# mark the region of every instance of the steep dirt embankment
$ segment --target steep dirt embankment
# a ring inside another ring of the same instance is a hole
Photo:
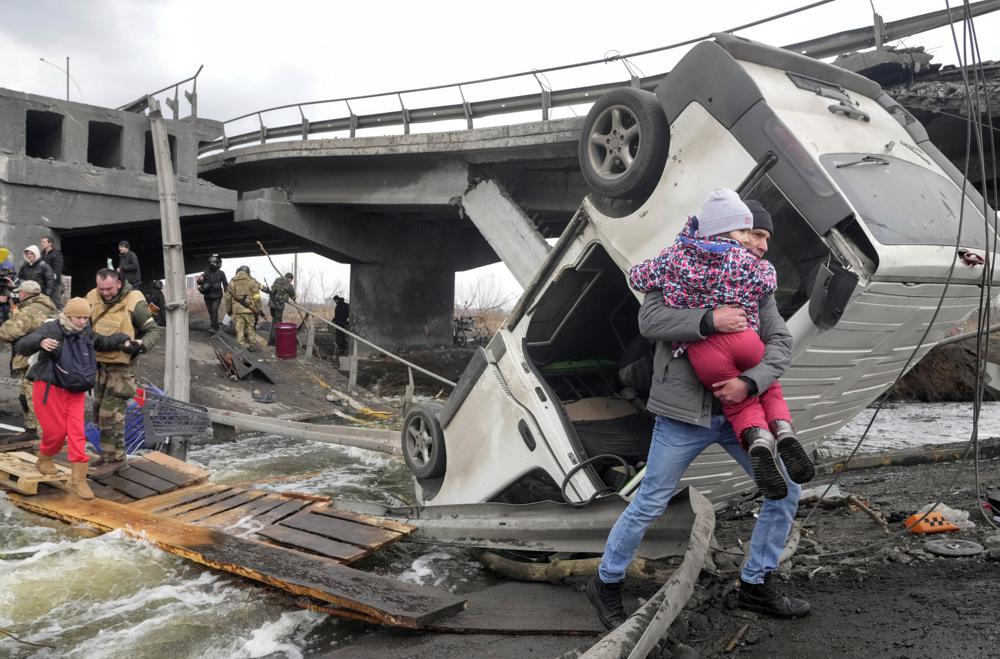
[[[893,400],[900,400],[930,402],[956,402],[973,400],[976,383],[976,345],[975,338],[935,348],[904,376],[888,397]],[[991,335],[990,348],[988,353],[989,361],[1000,364],[1000,332],[995,332]],[[1000,393],[987,387],[984,396],[985,401],[1000,401]],[[1000,381],[993,385],[1000,390]]]

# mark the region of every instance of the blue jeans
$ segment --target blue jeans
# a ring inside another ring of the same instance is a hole
[[[738,441],[729,422],[721,415],[712,416],[710,428],[689,424],[661,416],[656,418],[645,474],[636,495],[616,522],[610,533],[598,573],[604,584],[621,582],[649,525],[663,514],[683,474],[691,462],[712,443],[718,443],[752,476],[752,470],[748,455]],[[801,490],[798,485],[790,481],[779,458],[778,463],[788,482],[788,495],[780,500],[764,498],[751,538],[749,557],[741,571],[741,579],[755,585],[763,582],[765,574],[776,569],[796,513]]]

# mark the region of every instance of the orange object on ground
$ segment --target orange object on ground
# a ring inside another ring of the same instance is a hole
[[[948,521],[944,517],[940,512],[929,512],[924,518],[922,514],[913,514],[906,520],[905,527],[914,533],[922,533],[926,534],[955,531],[959,531],[959,527]]]

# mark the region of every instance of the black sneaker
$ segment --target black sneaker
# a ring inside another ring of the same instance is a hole
[[[614,629],[628,619],[623,606],[621,594],[623,582],[608,584],[601,581],[596,574],[587,586],[588,597],[595,608],[600,619],[607,629]]]
[[[741,579],[737,598],[739,606],[744,609],[779,618],[793,618],[802,617],[808,614],[811,608],[809,602],[803,599],[783,595],[774,587],[772,579],[772,573],[766,573],[763,584],[751,584]]]
[[[797,438],[793,427],[790,422],[783,420],[775,420],[770,423],[771,431],[777,439],[777,450],[786,468],[790,479],[797,484],[802,484],[811,481],[815,475],[815,466],[806,451]]]
[[[775,440],[771,433],[761,427],[750,427],[743,431],[742,436],[744,443],[748,448],[754,479],[759,489],[764,496],[771,499],[782,499],[786,497],[788,492],[784,477],[780,471],[775,458]]]

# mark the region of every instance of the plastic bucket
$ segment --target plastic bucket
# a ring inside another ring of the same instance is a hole
[[[274,324],[275,332],[275,351],[277,359],[295,359],[298,353],[297,338],[297,325],[293,323],[287,323],[282,322]]]

